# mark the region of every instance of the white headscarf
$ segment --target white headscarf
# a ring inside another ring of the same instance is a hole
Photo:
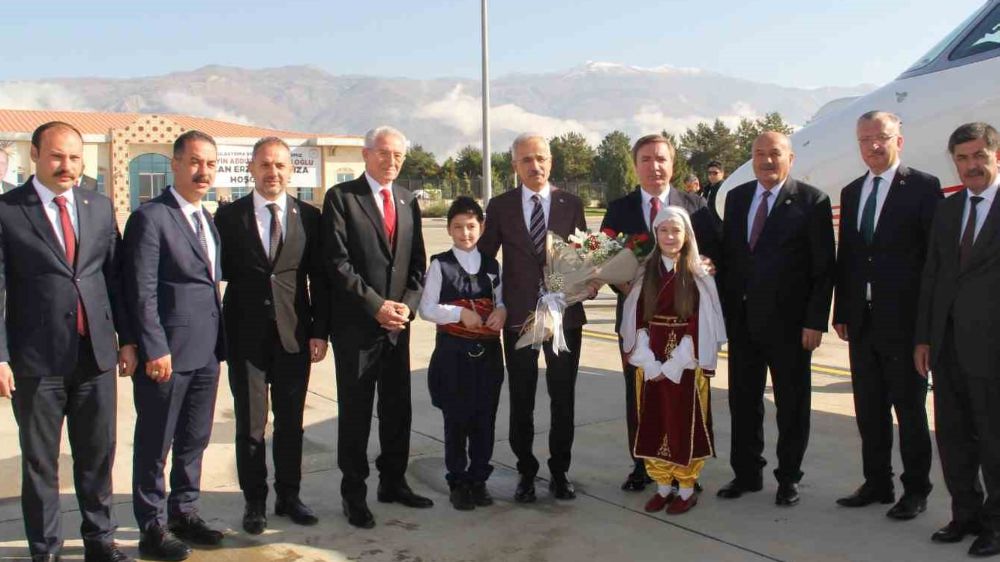
[[[699,295],[698,326],[698,363],[701,368],[709,370],[716,369],[718,351],[727,340],[724,319],[715,281],[702,264],[690,217],[686,210],[678,206],[666,206],[655,216],[652,226],[655,242],[658,225],[671,220],[679,222],[684,226],[686,240],[689,241],[691,250],[688,257],[688,270],[692,272]],[[637,330],[636,315],[646,267],[641,267],[623,306],[621,326],[619,332],[623,340],[623,351],[627,354],[632,352],[635,346]],[[655,259],[660,253],[655,250],[648,259]]]

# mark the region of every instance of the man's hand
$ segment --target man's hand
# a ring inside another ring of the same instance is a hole
[[[398,313],[406,320],[404,321],[409,321],[411,313],[410,308],[406,304],[399,302],[393,302],[397,313]]]
[[[377,312],[375,317],[379,324],[386,330],[391,331],[402,329],[408,319],[408,315],[405,316],[399,312],[399,305],[409,310],[404,304],[394,302],[389,300],[385,300],[380,308]]]
[[[161,383],[167,382],[170,378],[172,374],[172,359],[170,353],[165,356],[146,362],[145,369],[146,375],[150,377],[154,382]]]
[[[507,309],[502,307],[500,308],[495,308],[488,317],[486,323],[487,328],[494,331],[499,332],[505,324],[507,313]]]
[[[833,325],[834,328],[839,338],[844,341],[849,341],[848,331],[847,330],[847,325],[842,323],[838,323]]]
[[[821,343],[822,337],[822,331],[806,328],[805,328],[802,331],[802,345],[805,350],[810,352],[818,348]]]
[[[118,354],[118,377],[129,377],[133,376],[138,364],[137,354],[135,345],[125,345],[120,348]]]
[[[927,344],[916,344],[914,351],[914,364],[917,371],[923,378],[927,379],[930,371],[930,346]]]
[[[482,326],[483,322],[479,314],[470,309],[462,308],[460,315],[460,321],[465,328],[472,330],[476,329]]]
[[[701,262],[707,273],[713,277],[716,273],[716,268],[714,263],[708,256],[700,255]]]
[[[15,385],[12,371],[8,363],[0,363],[0,397],[11,399],[15,390]]]
[[[328,345],[326,339],[312,338],[309,341],[310,360],[313,364],[321,361],[324,359],[327,352]]]
[[[587,299],[594,299],[597,295],[600,289],[603,285],[605,284],[599,281],[593,280],[587,283],[588,293]]]

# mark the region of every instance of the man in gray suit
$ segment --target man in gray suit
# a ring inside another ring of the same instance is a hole
[[[1000,298],[995,288],[1000,284],[1000,206],[997,202],[1000,137],[996,129],[986,123],[968,123],[953,131],[947,145],[965,189],[940,203],[932,225],[920,294],[914,356],[917,371],[925,378],[932,370],[936,381],[934,396],[937,441],[945,481],[952,498],[952,522],[932,535],[934,542],[952,543],[961,541],[968,534],[978,534],[968,552],[976,557],[1000,554],[1000,379]],[[986,489],[985,494],[979,476],[981,470]]]

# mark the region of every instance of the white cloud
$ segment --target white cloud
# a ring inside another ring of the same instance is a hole
[[[161,102],[168,112],[202,117],[224,121],[246,124],[252,123],[248,117],[228,111],[221,107],[211,104],[202,97],[179,91],[169,91],[161,95]]]
[[[77,110],[91,110],[83,98],[69,89],[57,84],[41,82],[19,82],[0,82],[0,106],[6,109],[37,110],[47,109],[68,111]]]

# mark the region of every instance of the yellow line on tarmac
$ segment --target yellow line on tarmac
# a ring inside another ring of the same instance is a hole
[[[850,370],[826,365],[813,364],[811,367],[812,372],[827,375],[843,377],[850,377]],[[606,332],[584,329],[582,332],[584,336],[597,339],[614,342],[618,341],[617,336]],[[719,356],[724,359],[728,359],[728,352],[722,351]]]

